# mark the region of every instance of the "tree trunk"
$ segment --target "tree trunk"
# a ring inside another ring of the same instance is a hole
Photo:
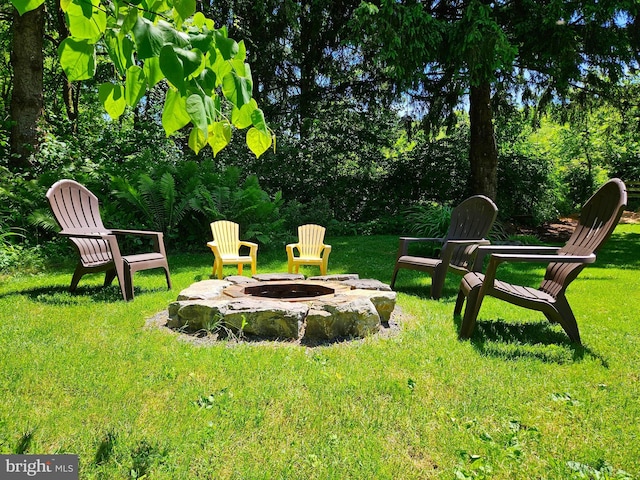
[[[16,171],[24,171],[30,168],[29,156],[37,149],[40,139],[38,125],[43,113],[43,54],[44,16],[44,4],[36,9],[21,15],[15,10],[13,22],[13,32],[11,58],[11,64],[13,72],[13,89],[11,98],[10,113],[13,123],[10,134],[10,142],[11,156],[9,160],[9,167]]]
[[[67,76],[63,74],[62,77],[62,94],[67,114],[67,117],[71,124],[71,132],[76,135],[78,128],[78,117],[79,95],[80,90],[77,84],[74,84],[68,80]],[[65,20],[65,14],[60,4],[60,0],[57,1],[57,17],[58,45],[64,40],[69,37],[70,33]]]
[[[472,194],[483,194],[494,200],[496,199],[497,189],[497,167],[498,159],[491,105],[491,87],[489,82],[470,88],[470,151],[469,155],[471,172],[471,183]]]

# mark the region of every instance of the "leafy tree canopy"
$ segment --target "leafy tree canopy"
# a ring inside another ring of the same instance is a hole
[[[216,154],[230,142],[232,127],[247,129],[246,143],[257,157],[269,149],[273,141],[273,135],[266,122],[262,111],[252,97],[253,82],[244,44],[228,37],[226,27],[215,29],[213,20],[196,11],[196,0],[135,0],[130,2],[91,0],[61,0],[60,4],[71,35],[63,40],[58,50],[59,62],[70,81],[91,79],[96,74],[96,54],[105,52],[117,71],[119,81],[100,84],[99,99],[111,118],[116,119],[129,107],[137,105],[144,96],[146,91],[164,80],[168,84],[162,116],[162,124],[167,136],[190,125],[189,146],[196,152],[209,145]],[[45,0],[10,0],[21,14],[38,8]]]

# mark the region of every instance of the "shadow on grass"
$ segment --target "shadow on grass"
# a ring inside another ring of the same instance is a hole
[[[101,465],[107,463],[110,459],[113,453],[116,441],[116,436],[112,431],[108,431],[101,440],[96,451],[94,459],[94,465]]]
[[[426,285],[396,285],[393,291],[415,297],[421,300],[432,300],[430,296],[430,284]],[[442,297],[446,296],[452,292],[445,291]]]
[[[35,433],[35,429],[30,429],[21,436],[14,450],[14,454],[24,454],[28,452],[30,448]]]
[[[489,321],[478,320],[473,334],[469,341],[473,346],[477,350],[483,355],[507,359],[532,358],[548,363],[564,364],[582,361],[587,356],[599,361],[603,367],[608,368],[609,364],[607,360],[584,345],[579,345],[571,342],[564,331],[544,320],[537,322],[525,322],[519,323],[509,322],[501,318]],[[455,315],[453,320],[458,331],[463,317]]]
[[[58,306],[81,305],[89,303],[111,303],[124,302],[119,285],[103,286],[79,286],[75,292],[70,292],[67,286],[38,287],[29,289],[13,291],[0,295],[0,298],[22,295],[26,296],[35,302],[50,305]],[[142,295],[162,291],[166,291],[166,286],[155,288],[146,288],[134,287],[134,296]]]
[[[613,265],[622,268],[629,268],[640,269],[640,258],[637,253],[640,245],[640,234],[634,233],[620,233],[613,235],[607,242],[598,254],[595,266],[602,266],[606,264]]]

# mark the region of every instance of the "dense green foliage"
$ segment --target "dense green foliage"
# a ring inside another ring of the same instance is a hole
[[[70,82],[93,79],[98,72],[97,54],[106,52],[113,68],[111,78],[99,84],[97,97],[111,119],[118,119],[128,107],[135,108],[157,84],[164,81],[165,94],[161,121],[167,136],[191,124],[188,144],[196,153],[206,146],[210,146],[215,155],[230,142],[232,127],[249,128],[246,134],[247,145],[258,157],[272,145],[272,134],[266,124],[263,113],[252,98],[253,84],[250,67],[246,62],[246,49],[243,41],[238,42],[228,37],[226,27],[214,28],[214,21],[196,10],[196,2],[183,0],[156,2],[101,2],[97,0],[69,0],[56,5],[66,25],[65,35],[58,39],[57,55],[62,69]],[[44,4],[44,0],[11,0],[21,15],[34,10]],[[19,41],[19,32],[14,32],[14,41]]]
[[[364,14],[360,2],[274,2],[266,1],[220,1],[201,5],[204,14],[223,24],[232,38],[245,38],[246,59],[252,66],[253,92],[276,134],[277,146],[257,158],[243,139],[236,138],[213,159],[210,148],[196,154],[189,148],[190,132],[177,131],[167,139],[163,119],[167,91],[176,86],[161,80],[133,108],[128,108],[114,121],[104,114],[104,84],[122,80],[113,56],[98,56],[93,78],[71,84],[73,103],[67,98],[65,77],[56,52],[65,37],[56,3],[47,1],[46,22],[43,120],[39,126],[43,141],[22,170],[2,169],[0,177],[0,231],[5,258],[2,269],[37,265],[43,255],[56,257],[71,250],[54,235],[55,228],[43,194],[58,178],[76,178],[99,195],[107,225],[164,230],[170,250],[198,251],[209,236],[208,223],[222,217],[239,221],[243,232],[264,247],[279,248],[299,224],[310,222],[326,225],[332,234],[407,233],[416,222],[409,214],[434,202],[444,209],[453,207],[472,192],[469,153],[470,118],[464,109],[452,108],[456,83],[423,83],[425,97],[402,97],[403,86],[393,80],[395,76],[368,48],[354,22]],[[497,138],[499,188],[496,197],[500,221],[536,224],[575,212],[594,189],[610,175],[629,180],[640,179],[640,94],[637,74],[630,70],[616,82],[592,70],[588,83],[564,85],[562,101],[549,90],[543,99],[531,84],[526,92],[511,81],[494,82],[492,105]],[[0,21],[0,43],[6,47],[0,67],[1,119],[8,119],[13,80],[9,55],[13,39],[10,22]],[[8,121],[0,124],[0,166],[11,168]],[[386,52],[390,55],[403,33],[401,23],[379,33],[389,40]],[[427,103],[429,115],[413,119],[409,116]],[[416,11],[402,21],[426,20]],[[8,5],[0,13],[1,19],[10,19]],[[484,16],[484,26],[501,19]],[[438,22],[443,27],[447,12],[441,12]],[[535,27],[535,21],[528,19],[528,31]],[[433,114],[446,122],[430,121]]]
[[[400,329],[391,334],[312,347],[289,342],[219,342],[200,347],[183,341],[165,329],[145,328],[146,321],[164,309],[183,287],[210,276],[212,253],[169,255],[174,290],[167,292],[161,271],[136,273],[136,296],[133,302],[122,302],[117,285],[103,289],[101,275],[87,275],[76,295],[66,292],[73,264],[36,275],[6,276],[0,284],[0,345],[0,453],[78,453],[82,479],[148,479],[160,480],[289,478],[294,479],[511,479],[628,480],[640,477],[640,406],[639,402],[640,342],[637,325],[640,226],[620,225],[599,254],[596,264],[587,267],[567,291],[581,329],[584,347],[571,344],[559,326],[549,324],[539,312],[528,311],[488,298],[481,311],[477,332],[470,341],[457,341],[458,320],[452,317],[458,277],[448,277],[442,301],[428,300],[429,276],[408,271],[397,281]],[[359,273],[362,278],[391,279],[397,236],[328,237],[333,247],[328,273]],[[544,273],[539,265],[524,269],[521,264],[503,266],[506,279],[536,285]],[[259,273],[287,269],[284,248],[258,254]]]

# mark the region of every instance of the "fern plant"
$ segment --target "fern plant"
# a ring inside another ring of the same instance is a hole
[[[178,226],[186,214],[193,209],[192,204],[193,189],[186,188],[178,192],[173,175],[167,171],[162,174],[157,181],[148,174],[139,174],[136,185],[131,184],[128,180],[118,177],[113,179],[114,194],[118,197],[136,208],[142,215],[146,226],[155,230],[163,232],[170,241],[178,237]],[[193,183],[197,184],[197,179],[193,179]]]
[[[429,203],[415,205],[405,210],[404,214],[406,222],[409,226],[409,231],[417,236],[441,238],[445,236],[448,230],[451,220],[452,207],[434,202],[427,202]]]

